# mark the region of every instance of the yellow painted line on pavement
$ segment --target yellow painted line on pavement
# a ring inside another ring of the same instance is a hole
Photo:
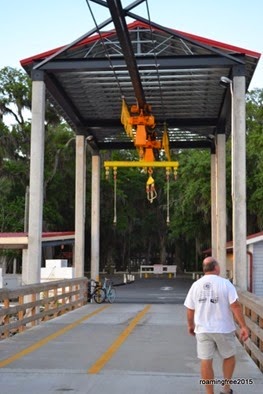
[[[150,309],[151,305],[147,305],[143,310],[139,312],[126,328],[124,329],[118,337],[106,351],[88,370],[87,373],[91,374],[95,374],[99,372],[104,366],[113,356],[114,354],[118,349],[124,342],[139,322],[145,315],[148,311]]]
[[[107,305],[95,310],[94,312],[88,313],[90,314],[84,316],[73,323],[70,324],[50,335],[42,339],[30,346],[17,353],[12,356],[7,358],[7,359],[0,361],[0,368],[4,367],[21,358],[22,357],[27,355],[35,351],[49,342],[54,339],[62,335],[71,330],[80,324],[84,321],[94,316],[109,307],[109,305]]]

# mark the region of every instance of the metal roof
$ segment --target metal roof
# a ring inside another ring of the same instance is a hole
[[[217,133],[230,133],[231,94],[228,89],[223,89],[219,84],[221,76],[245,75],[247,89],[260,57],[259,53],[207,39],[176,30],[164,27],[121,9],[119,18],[112,10],[112,19],[116,28],[106,32],[92,30],[69,45],[46,52],[21,61],[21,65],[29,74],[43,71],[46,85],[49,96],[61,114],[77,133],[86,135],[93,149],[134,149],[133,143],[126,133],[120,120],[122,99],[124,96],[128,106],[138,103],[142,105],[146,103],[152,106],[152,112],[156,121],[156,136],[161,138],[166,123],[171,149],[203,147],[213,148],[213,136]],[[132,16],[136,21],[126,26],[124,16]]]

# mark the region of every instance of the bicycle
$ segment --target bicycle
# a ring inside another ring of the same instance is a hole
[[[116,290],[113,286],[113,285],[112,281],[106,278],[105,277],[102,288],[105,292],[105,300],[103,301],[108,301],[109,303],[113,303],[115,301],[116,295]]]
[[[88,283],[88,301],[91,302],[93,298],[96,303],[100,304],[104,302],[106,298],[106,292],[104,288],[100,285],[100,282],[90,279]]]

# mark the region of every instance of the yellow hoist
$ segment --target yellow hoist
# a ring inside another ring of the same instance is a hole
[[[141,109],[136,105],[131,105],[130,112],[124,98],[122,99],[121,122],[123,125],[127,135],[131,138],[138,152],[139,157],[139,161],[133,162],[129,161],[125,162],[122,161],[118,162],[105,162],[104,164],[106,171],[106,177],[108,177],[110,167],[114,167],[114,223],[117,223],[116,203],[117,167],[141,167],[148,170],[148,179],[146,183],[146,193],[147,199],[151,204],[157,197],[157,193],[153,176],[153,167],[159,167],[166,168],[167,192],[167,224],[169,224],[169,181],[171,168],[174,169],[175,180],[177,176],[177,170],[179,165],[178,161],[172,162],[170,157],[169,140],[166,124],[164,126],[162,140],[158,140],[154,130],[155,126],[155,119],[151,112],[151,106],[146,103],[143,109]],[[167,161],[156,161],[156,159],[162,149],[164,150]]]

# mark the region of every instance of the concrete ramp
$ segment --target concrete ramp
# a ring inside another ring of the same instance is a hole
[[[100,394],[104,393],[127,394],[171,394],[204,393],[204,388],[200,383],[199,364],[196,358],[195,339],[188,335],[186,328],[185,309],[182,304],[136,304],[117,303],[110,305],[90,304],[72,312],[0,342],[0,394],[30,394],[65,393]],[[262,374],[237,341],[238,353],[238,361],[234,377],[236,384],[232,387],[235,393],[263,393],[263,378]],[[219,382],[222,377],[220,366],[220,358],[215,359],[215,374],[218,381],[215,385],[215,393],[219,393],[221,388]]]

